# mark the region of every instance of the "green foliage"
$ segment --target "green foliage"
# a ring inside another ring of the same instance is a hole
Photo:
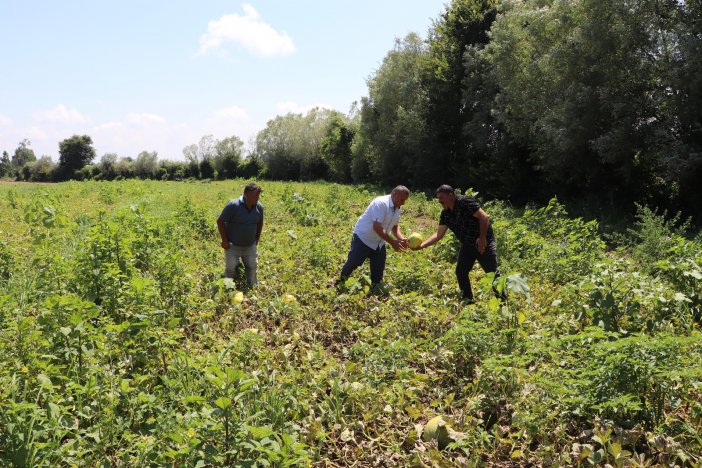
[[[129,181],[0,186],[2,238],[0,242],[0,464],[28,466],[78,465],[186,466],[354,464],[369,465],[468,465],[478,457],[489,464],[518,465],[549,463],[560,466],[609,463],[613,466],[700,463],[702,344],[699,327],[700,241],[683,237],[656,215],[635,226],[628,245],[606,253],[595,223],[569,217],[558,201],[521,212],[502,202],[486,204],[497,236],[502,277],[471,271],[477,303],[461,304],[454,276],[456,241],[446,239],[434,248],[415,252],[388,252],[384,290],[371,291],[365,264],[340,290],[330,286],[346,256],[352,222],[376,193],[372,188],[321,183],[265,183],[266,220],[259,248],[259,285],[241,295],[234,280],[220,277],[223,267],[213,219],[231,194],[231,182],[179,183],[133,180]],[[414,195],[400,220],[403,232],[434,230],[439,208],[435,200]],[[444,421],[441,439],[420,436],[430,421]],[[641,267],[639,248],[659,257],[649,269]],[[672,231],[671,242],[648,243],[662,234],[661,222]]]
[[[28,163],[36,160],[36,156],[34,152],[30,147],[31,143],[28,139],[24,139],[24,140],[20,142],[15,150],[11,160],[11,163],[14,167],[16,171],[20,170]]]
[[[96,155],[91,137],[87,135],[73,135],[72,137],[62,140],[59,144],[59,152],[60,154],[58,168],[60,175],[64,180],[73,178],[76,172],[92,162]]]
[[[636,221],[633,228],[628,229],[635,258],[646,268],[651,269],[658,261],[669,257],[669,251],[673,245],[681,241],[690,224],[690,220],[680,224],[680,213],[667,220],[667,211],[660,214],[646,206],[637,205]]]
[[[347,182],[351,181],[352,156],[352,145],[356,130],[351,123],[347,122],[341,114],[334,113],[327,125],[326,133],[320,144],[320,155],[329,168],[330,179],[341,182]]]
[[[427,105],[425,92],[420,85],[428,62],[427,47],[416,34],[411,33],[402,40],[397,39],[393,50],[388,53],[381,66],[369,81],[369,96],[362,99],[360,135],[367,146],[367,155],[369,167],[374,179],[384,184],[413,183],[418,171],[417,163],[423,156],[426,125],[423,108]]]
[[[256,138],[256,153],[266,166],[269,174],[273,179],[292,180],[313,180],[325,178],[329,169],[321,154],[321,145],[330,122],[338,114],[325,109],[315,108],[304,114],[289,113],[284,116],[279,116],[269,121],[264,129],[259,132]]]

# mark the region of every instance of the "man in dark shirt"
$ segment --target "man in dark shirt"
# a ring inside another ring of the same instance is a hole
[[[257,286],[257,247],[263,227],[263,205],[258,201],[261,193],[261,187],[254,183],[249,183],[245,188],[242,197],[230,200],[225,207],[217,220],[217,224],[221,239],[221,246],[225,251],[225,277],[233,278],[240,259],[244,265],[247,277],[247,281],[250,286]]]
[[[435,244],[441,240],[449,229],[453,232],[462,245],[458,255],[456,270],[455,270],[458,283],[463,295],[463,299],[470,303],[473,303],[473,295],[469,277],[469,273],[475,263],[476,259],[486,273],[495,272],[495,278],[500,277],[494,234],[487,215],[474,198],[455,194],[454,189],[448,185],[441,185],[436,192],[438,200],[443,208],[441,213],[437,232],[433,234],[414,250],[419,250]]]

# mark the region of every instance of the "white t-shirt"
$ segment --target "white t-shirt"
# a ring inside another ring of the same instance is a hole
[[[376,220],[381,223],[384,230],[389,234],[394,226],[398,224],[401,212],[401,208],[395,206],[390,195],[375,197],[365,211],[359,218],[354,228],[354,232],[361,240],[365,244],[374,250],[386,243],[373,229],[373,224]]]

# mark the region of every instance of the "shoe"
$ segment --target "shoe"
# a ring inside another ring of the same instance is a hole
[[[471,305],[475,303],[475,301],[473,297],[464,296],[462,299],[462,303],[463,303],[466,305]]]
[[[328,287],[332,288],[332,287],[338,290],[344,288],[346,283],[347,278],[338,278],[334,279],[331,279],[328,284]]]

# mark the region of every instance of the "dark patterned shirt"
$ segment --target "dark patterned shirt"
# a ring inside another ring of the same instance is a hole
[[[473,243],[478,239],[480,232],[480,221],[472,215],[480,208],[480,204],[474,198],[461,195],[457,195],[454,210],[443,209],[440,215],[439,224],[447,226],[456,236],[462,243],[468,242]],[[486,238],[488,242],[494,240],[494,233],[489,223]]]

